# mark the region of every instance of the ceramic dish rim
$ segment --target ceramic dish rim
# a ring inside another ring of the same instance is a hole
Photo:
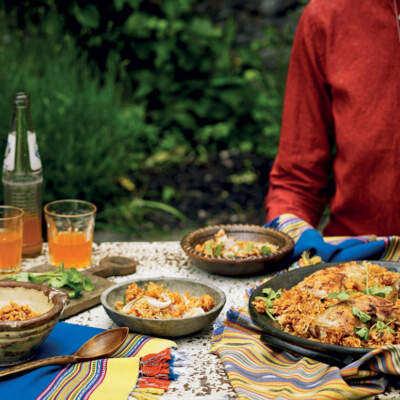
[[[266,262],[282,255],[284,255],[291,251],[294,247],[294,241],[289,235],[273,228],[249,224],[221,224],[204,227],[194,230],[183,237],[180,243],[183,250],[187,255],[203,261],[224,264],[228,263],[237,264],[255,262]],[[285,244],[275,253],[267,255],[244,257],[227,258],[208,256],[194,250],[189,240],[194,236],[203,232],[205,233],[209,231],[217,231],[225,228],[232,231],[242,229],[242,232],[247,232],[251,233],[256,231],[257,229],[259,234],[268,233],[277,236],[285,241]]]
[[[222,309],[226,303],[226,296],[224,292],[220,289],[213,285],[207,283],[199,282],[187,278],[163,277],[151,278],[137,278],[114,285],[106,289],[101,295],[100,301],[104,308],[109,309],[113,312],[121,316],[136,319],[142,321],[164,321],[164,322],[168,321],[175,322],[182,321],[186,321],[203,317],[210,315]],[[109,305],[106,301],[107,296],[113,291],[119,289],[124,286],[128,286],[134,282],[148,282],[161,281],[159,280],[170,281],[182,281],[192,283],[210,288],[214,290],[218,293],[220,297],[220,301],[210,310],[200,315],[190,317],[180,318],[168,318],[162,319],[150,318],[146,318],[135,316],[125,313],[119,311]]]
[[[68,301],[68,296],[61,291],[44,285],[41,285],[30,282],[21,282],[9,280],[0,281],[0,288],[5,287],[9,287],[11,288],[22,287],[27,289],[31,289],[42,292],[49,300],[53,305],[48,311],[35,317],[24,320],[0,321],[0,331],[12,330],[22,330],[24,329],[38,326],[52,319],[56,316],[61,314]]]

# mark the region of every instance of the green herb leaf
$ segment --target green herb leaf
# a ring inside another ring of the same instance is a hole
[[[367,314],[363,312],[357,308],[353,306],[352,309],[353,315],[357,316],[360,320],[360,321],[365,323],[371,320],[371,317]]]
[[[280,297],[282,293],[282,289],[277,289],[279,290],[275,291],[271,288],[267,288],[269,287],[262,289],[262,293],[265,294],[265,297],[271,300],[273,300]]]
[[[59,268],[48,272],[23,272],[5,277],[17,281],[28,281],[34,283],[47,285],[55,288],[68,287],[74,291],[68,293],[70,298],[79,298],[83,290],[89,291],[94,289],[94,286],[90,279],[81,274],[81,272],[73,268],[65,270],[63,264],[60,264]]]
[[[54,288],[60,288],[66,285],[68,281],[67,282],[67,277],[64,275],[59,276],[61,277],[55,277],[50,279],[45,283],[48,285]]]
[[[273,307],[273,300],[274,300],[280,297],[282,293],[282,289],[277,289],[279,290],[275,291],[271,288],[264,288],[263,290],[262,288],[262,293],[266,296],[258,296],[254,299],[261,299],[265,301],[266,307],[265,312],[267,316],[271,319],[275,320],[276,319],[273,315],[270,309]]]
[[[264,246],[261,247],[261,250],[263,255],[267,255],[271,253],[271,251],[269,247],[264,245]]]
[[[379,287],[377,284],[373,286],[364,290],[363,293],[367,294],[381,297],[385,298],[392,290],[392,287],[390,286]]]
[[[379,332],[383,331],[386,327],[386,324],[382,321],[377,321],[376,324],[376,330]]]
[[[328,296],[329,298],[338,299],[342,301],[345,301],[349,299],[350,297],[350,295],[345,291],[343,290],[339,292],[333,292],[328,294]]]
[[[216,247],[215,252],[215,256],[218,257],[220,256],[223,248],[223,244],[221,243],[219,243]]]
[[[29,282],[29,273],[27,272],[22,272],[17,274],[16,273],[14,280],[18,282]]]
[[[273,320],[277,320],[276,319],[269,309],[266,309],[265,312],[268,317]]]
[[[205,245],[204,252],[206,255],[213,256],[213,241],[211,240],[209,241],[207,241]]]
[[[369,329],[366,327],[355,327],[354,330],[355,334],[360,338],[364,340],[369,340]]]
[[[83,289],[86,291],[90,291],[94,290],[94,285],[90,280],[88,277],[85,277],[82,283]]]
[[[377,321],[375,327],[377,332],[382,332],[386,331],[391,333],[394,334],[395,332],[389,325],[395,320],[392,320],[387,323],[385,323],[382,321]]]
[[[72,283],[79,283],[83,281],[83,275],[78,271],[74,268],[71,268],[66,271],[68,281]]]
[[[73,299],[81,297],[81,291],[77,290],[76,290],[69,292],[68,295],[71,299]]]
[[[254,244],[250,244],[245,250],[247,252],[251,252],[254,248]]]
[[[36,284],[44,284],[48,279],[48,277],[47,276],[43,276],[37,275],[33,273],[29,273],[29,281]]]

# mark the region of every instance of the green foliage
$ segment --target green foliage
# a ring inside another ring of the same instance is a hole
[[[165,204],[179,196],[172,187],[165,187],[158,197],[160,201],[151,203],[146,200],[144,169],[171,163],[178,163],[189,153],[195,154],[197,160],[205,160],[208,154],[227,149],[258,153],[271,159],[276,155],[287,64],[293,32],[293,23],[280,31],[268,26],[263,37],[247,45],[236,45],[236,23],[232,18],[217,26],[207,16],[196,12],[196,0],[113,0],[106,2],[87,0],[74,0],[70,2],[57,2],[53,0],[25,0],[21,3],[5,0],[5,11],[0,11],[0,83],[3,95],[0,99],[0,149],[4,148],[12,109],[11,98],[16,90],[25,90],[31,94],[31,110],[44,168],[45,182],[44,201],[62,198],[80,198],[94,201],[101,211],[99,222],[117,225],[129,224],[133,228],[135,221],[143,222],[148,213],[161,210],[182,219],[175,209]],[[248,181],[253,179],[252,170],[248,173],[231,178]]]
[[[100,74],[91,68],[86,59],[78,55],[71,37],[58,35],[43,41],[33,29],[30,36],[15,33],[9,36],[9,40],[0,42],[0,85],[4,94],[0,98],[0,148],[4,149],[12,111],[12,96],[18,90],[26,90],[31,95],[31,116],[38,136],[39,148],[44,168],[44,202],[62,198],[80,198],[93,201],[100,206],[100,212],[104,204],[120,194],[122,188],[118,183],[118,178],[133,171],[144,158],[144,147],[139,140],[147,130],[143,118],[135,105],[122,105],[121,89],[115,82],[115,73],[109,68],[100,80]]]
[[[165,0],[161,1],[127,0],[116,0],[102,3],[86,0],[58,3],[51,0],[41,0],[42,15],[53,15],[55,11],[65,17],[56,21],[73,34],[82,50],[104,70],[112,63],[119,73],[119,77],[124,83],[125,98],[142,115],[149,126],[146,138],[148,148],[169,151],[180,145],[199,154],[215,152],[225,148],[238,149],[244,152],[254,152],[273,159],[277,149],[285,78],[292,32],[279,32],[269,26],[263,38],[245,46],[236,46],[236,22],[230,18],[221,25],[214,24],[208,16],[195,12],[196,0]],[[20,7],[18,11],[21,18],[44,20],[39,11],[24,10]]]

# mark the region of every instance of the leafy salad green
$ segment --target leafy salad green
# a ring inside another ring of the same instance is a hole
[[[57,270],[42,272],[28,272],[28,271],[2,277],[0,279],[9,279],[20,282],[31,282],[37,284],[43,284],[55,288],[61,288],[65,287],[72,290],[67,294],[72,300],[82,296],[82,291],[93,291],[94,286],[90,279],[74,268],[65,269],[63,264],[61,264]]]

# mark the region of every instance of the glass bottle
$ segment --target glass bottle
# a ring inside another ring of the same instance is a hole
[[[36,135],[33,130],[31,121],[29,95],[23,92],[17,92],[14,98],[14,108],[11,129],[8,138],[4,161],[2,178],[4,193],[4,201],[6,205],[11,205],[21,207],[24,211],[23,249],[22,254],[25,256],[33,256],[41,252],[42,246],[42,222],[41,211],[42,207],[41,192],[41,188],[43,179],[41,162],[36,139]]]

